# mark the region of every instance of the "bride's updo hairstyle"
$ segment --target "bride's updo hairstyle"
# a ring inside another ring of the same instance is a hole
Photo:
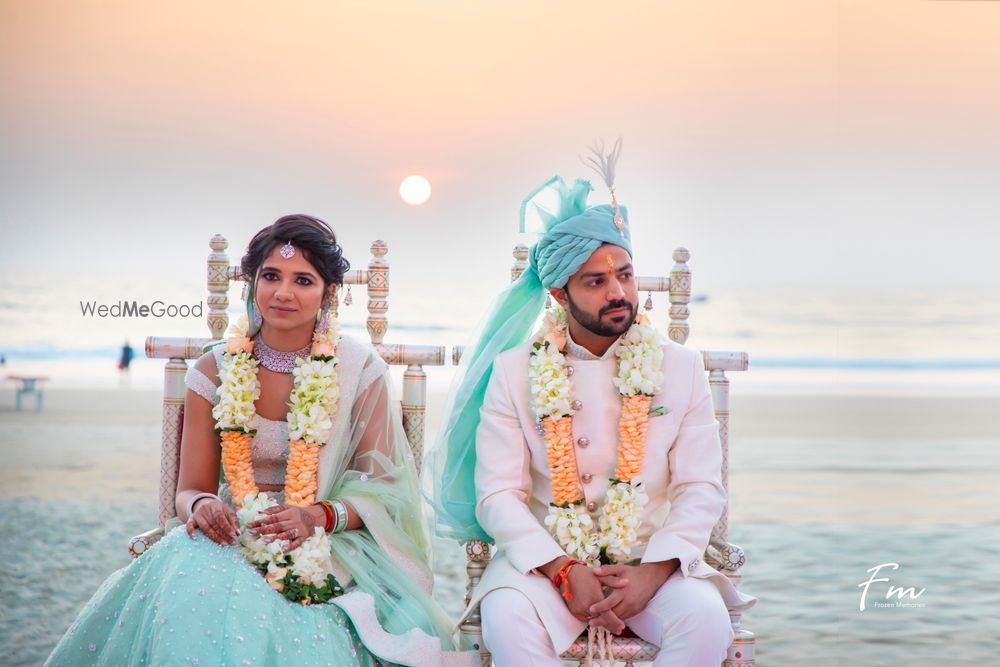
[[[329,225],[318,218],[303,214],[292,214],[281,217],[269,226],[258,232],[249,243],[246,253],[241,260],[241,271],[248,280],[254,280],[261,265],[274,249],[290,242],[315,268],[324,282],[324,290],[331,284],[342,285],[343,276],[351,268],[348,260],[343,257],[342,249]]]

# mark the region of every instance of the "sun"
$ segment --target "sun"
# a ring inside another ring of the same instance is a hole
[[[429,199],[431,192],[431,187],[429,181],[421,175],[410,175],[402,181],[399,188],[400,196],[405,203],[415,206],[421,205]]]

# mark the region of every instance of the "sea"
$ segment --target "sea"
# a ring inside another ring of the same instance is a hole
[[[729,374],[736,391],[767,394],[920,395],[1000,395],[1000,297],[988,288],[822,288],[786,285],[778,287],[735,287],[694,295],[690,305],[688,345],[699,349],[747,352],[750,372]],[[54,286],[21,274],[0,276],[0,352],[4,373],[47,377],[50,386],[159,387],[164,360],[144,358],[144,342],[148,336],[208,337],[205,283],[132,274],[127,281],[84,275]],[[430,308],[424,295],[389,299],[387,342],[445,346],[449,361],[452,347],[465,344],[491,305],[492,297],[459,291],[438,297]],[[364,291],[356,289],[353,304],[339,309],[344,332],[366,339]],[[99,317],[98,306],[125,308],[132,304],[151,307],[148,317]],[[455,368],[428,368],[429,390],[446,390]],[[655,294],[649,316],[665,330],[669,317],[666,295]],[[128,374],[119,373],[118,364],[124,345],[132,347],[134,356]],[[230,292],[230,320],[239,314],[240,295],[235,287]]]

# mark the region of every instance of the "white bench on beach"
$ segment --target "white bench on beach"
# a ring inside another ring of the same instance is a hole
[[[43,404],[43,392],[41,383],[49,380],[48,376],[31,376],[12,374],[8,374],[6,379],[14,381],[19,383],[15,390],[15,406],[17,411],[21,411],[22,407],[22,397],[25,395],[34,395],[36,411],[41,411]]]
[[[692,283],[688,261],[691,253],[685,248],[676,248],[672,255],[674,263],[668,278],[659,276],[637,276],[639,291],[647,293],[644,309],[653,309],[652,292],[667,292],[670,304],[668,334],[671,340],[684,345],[690,332],[688,322]],[[749,368],[747,352],[702,351],[705,369],[708,373],[716,417],[719,423],[722,452],[722,482],[728,493],[729,463],[729,383],[726,373],[730,371],[745,371]],[[724,574],[736,585],[740,584],[742,568],[746,561],[744,550],[728,541],[728,496],[727,503],[719,520],[711,533],[709,545],[704,556],[706,562]],[[626,630],[625,634],[612,639],[612,657],[627,667],[633,667],[634,663],[654,660],[659,649]],[[742,613],[730,613],[731,619],[736,636],[724,663],[725,667],[752,667],[755,663],[755,635],[742,627]],[[467,585],[466,606],[492,555],[490,545],[483,541],[473,540],[466,543],[467,565]],[[481,619],[477,610],[462,626],[462,632],[480,652],[483,667],[492,665],[491,657],[482,640]],[[519,243],[513,250],[514,261],[509,278],[515,281],[528,266],[529,247]],[[579,661],[582,665],[588,653],[587,636],[584,632],[561,657],[565,660]],[[463,349],[457,346],[453,351],[453,363],[459,363]]]
[[[163,536],[166,522],[176,516],[174,500],[178,478],[185,392],[184,377],[188,368],[187,361],[201,356],[203,348],[212,341],[222,339],[228,327],[229,290],[234,281],[244,281],[240,265],[230,265],[227,240],[217,233],[210,241],[211,252],[207,260],[207,323],[211,336],[202,338],[148,337],[145,343],[146,357],[166,359],[164,383],[161,444],[161,465],[157,524],[155,528],[131,538],[127,546],[132,557],[138,557]],[[352,269],[342,277],[345,286],[356,285],[365,287],[368,296],[366,325],[371,344],[389,365],[404,365],[401,407],[404,430],[418,466],[422,460],[426,403],[426,376],[424,366],[445,366],[445,346],[390,344],[383,342],[388,328],[389,265],[384,258],[389,249],[384,241],[375,240],[370,247],[371,257],[366,269]],[[334,310],[338,305],[338,296],[334,297]]]

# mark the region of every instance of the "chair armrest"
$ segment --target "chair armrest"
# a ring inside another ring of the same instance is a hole
[[[706,550],[706,559],[721,572],[735,575],[739,574],[740,570],[746,562],[745,554],[742,548],[737,545],[717,540],[712,540]]]
[[[161,526],[132,537],[128,543],[128,550],[133,559],[137,558],[144,553],[156,543],[160,539],[164,536],[164,530]]]

